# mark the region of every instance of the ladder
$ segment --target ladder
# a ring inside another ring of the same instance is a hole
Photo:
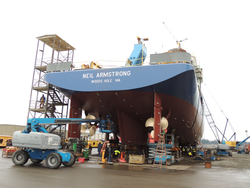
[[[159,138],[155,152],[154,163],[153,162],[153,167],[157,164],[155,163],[156,159],[158,159],[159,163],[159,167],[161,168],[163,163],[166,163],[167,166],[167,155],[165,143],[165,134],[163,133],[161,133],[159,137]]]

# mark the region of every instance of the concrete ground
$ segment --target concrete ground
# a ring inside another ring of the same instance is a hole
[[[62,166],[58,169],[48,169],[46,166],[44,161],[40,164],[36,165],[29,161],[23,166],[15,166],[12,162],[11,158],[0,157],[0,188],[14,188],[18,187],[31,188],[52,188],[61,187],[59,188],[106,187],[113,187],[117,188],[124,187],[148,188],[163,187],[246,187],[250,187],[250,155],[236,155],[232,157],[222,157],[217,161],[212,161],[212,168],[205,168],[203,161],[191,161],[191,159],[186,159],[176,165],[160,168],[153,168],[152,165],[141,165],[119,164],[117,163],[113,165],[103,164],[99,164],[100,158],[96,156],[92,156],[90,160],[83,163],[77,163],[71,167],[66,167]],[[0,149],[0,156],[2,153],[2,149]]]

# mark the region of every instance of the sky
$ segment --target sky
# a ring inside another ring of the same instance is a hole
[[[74,62],[103,60],[112,61],[125,61],[130,55],[137,41],[136,37],[146,37],[150,39],[145,43],[148,51],[148,55],[157,52],[165,52],[177,46],[175,41],[163,24],[164,21],[177,40],[189,39],[181,43],[182,47],[197,58],[198,62],[203,69],[204,82],[202,86],[202,91],[214,118],[218,123],[218,127],[224,131],[227,117],[236,132],[236,140],[243,140],[250,131],[249,113],[250,101],[249,76],[250,60],[249,56],[250,30],[249,24],[250,12],[248,8],[249,2],[245,0],[232,1],[216,0],[198,0],[180,1],[167,0],[161,1],[157,0],[151,1],[132,0],[120,1],[104,0],[91,1],[83,0],[79,1],[75,0],[68,1],[62,0],[58,1],[52,0],[35,1],[27,0],[0,1],[1,32],[0,39],[1,43],[0,48],[1,57],[0,62],[0,97],[1,101],[0,114],[0,124],[10,124],[25,125],[27,116],[37,42],[36,37],[49,34],[56,34],[76,48],[74,55]],[[203,138],[213,140],[215,139],[207,123],[205,123],[205,131]],[[227,131],[228,137],[232,136],[232,131],[229,127]]]

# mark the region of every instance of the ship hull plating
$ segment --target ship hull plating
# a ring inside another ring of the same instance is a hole
[[[147,143],[147,130],[144,125],[147,119],[154,116],[154,93],[157,93],[162,102],[162,116],[167,117],[169,122],[168,133],[174,133],[180,145],[196,144],[200,139],[203,133],[203,109],[194,71],[192,66],[188,64],[176,64],[174,65],[161,65],[149,66],[127,67],[105,70],[83,70],[66,72],[52,73],[45,74],[45,80],[54,85],[70,97],[71,101],[70,113],[70,117],[82,117],[82,109],[86,115],[91,114],[97,117],[106,119],[107,115],[116,123],[116,132],[121,136],[122,144],[135,144],[142,145]],[[80,133],[80,128],[76,125],[70,125],[68,137],[79,137]]]

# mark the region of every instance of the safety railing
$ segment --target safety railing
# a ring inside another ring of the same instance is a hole
[[[114,122],[107,120],[102,120],[100,123],[100,132],[105,133],[113,133],[114,131]]]
[[[42,79],[34,79],[33,86],[34,87],[47,87],[48,85],[48,83]]]

